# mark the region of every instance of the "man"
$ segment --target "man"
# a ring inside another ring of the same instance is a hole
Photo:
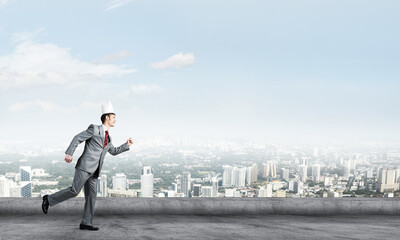
[[[85,147],[83,153],[79,158],[75,167],[75,173],[72,186],[51,195],[46,195],[43,197],[42,208],[43,212],[47,214],[49,206],[53,206],[70,198],[76,197],[84,185],[85,201],[84,212],[80,226],[80,229],[85,230],[99,230],[99,228],[92,225],[92,222],[97,192],[97,183],[106,153],[108,152],[113,155],[116,155],[129,150],[129,146],[133,144],[132,138],[128,138],[127,142],[118,147],[114,147],[110,136],[108,130],[116,124],[115,115],[110,101],[108,104],[102,105],[102,115],[101,117],[102,125],[95,125],[91,124],[86,131],[84,131],[75,136],[66,151],[65,161],[68,163],[72,162],[72,156],[78,145],[84,141],[85,141]]]

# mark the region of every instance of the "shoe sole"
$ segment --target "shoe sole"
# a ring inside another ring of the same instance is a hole
[[[45,209],[44,202],[45,200],[43,196],[42,209],[42,211],[46,214],[47,214],[47,210]],[[48,200],[47,201],[48,203]]]

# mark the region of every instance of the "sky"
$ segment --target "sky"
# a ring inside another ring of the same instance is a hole
[[[137,139],[154,136],[195,136],[230,139],[258,139],[320,143],[330,141],[348,142],[357,141],[400,142],[400,45],[400,0],[371,1],[365,0],[244,1],[228,0],[213,1],[155,0],[120,0],[56,1],[0,0],[0,95],[1,125],[0,144],[53,144],[70,141],[76,134],[84,130],[91,124],[100,124],[101,102],[112,101],[118,122],[110,132],[114,142],[123,142],[130,137]]]

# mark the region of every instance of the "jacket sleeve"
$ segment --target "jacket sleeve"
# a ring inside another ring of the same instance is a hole
[[[74,137],[65,153],[66,154],[68,154],[72,156],[76,149],[79,144],[86,140],[91,138],[93,136],[94,130],[94,126],[95,125],[91,124],[86,131],[84,131],[78,134]]]
[[[118,147],[114,147],[110,141],[109,145],[110,143],[110,148],[108,150],[109,153],[115,156],[116,155],[120,154],[121,153],[129,150],[130,149],[127,143],[125,143]]]

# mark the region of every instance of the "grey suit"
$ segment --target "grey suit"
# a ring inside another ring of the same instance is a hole
[[[79,144],[85,141],[85,147],[83,153],[79,158],[75,167],[75,173],[73,182],[71,187],[68,188],[48,196],[48,200],[51,207],[72,197],[76,197],[84,185],[85,189],[85,203],[84,214],[81,222],[86,225],[92,225],[92,222],[97,192],[97,179],[100,173],[106,153],[108,152],[113,155],[117,155],[130,149],[127,143],[123,144],[119,147],[114,147],[110,135],[107,144],[104,148],[105,137],[101,125],[95,125],[91,124],[86,131],[80,133],[74,137],[65,153],[72,156]]]

